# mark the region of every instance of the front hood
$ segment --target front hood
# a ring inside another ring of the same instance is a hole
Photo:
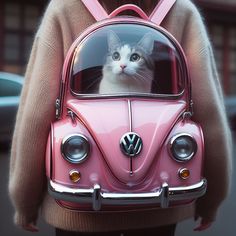
[[[178,118],[182,113],[186,107],[186,103],[182,101],[172,101],[140,100],[92,100],[86,101],[70,100],[68,103],[68,108],[74,112],[87,128],[93,137],[102,153],[106,162],[114,176],[124,183],[130,182],[136,184],[143,180],[147,174],[159,149]],[[122,152],[120,145],[121,138],[128,132],[135,132],[141,137],[143,144],[141,152],[135,157],[129,157]]]

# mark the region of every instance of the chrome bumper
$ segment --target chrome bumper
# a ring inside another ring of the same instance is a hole
[[[155,192],[139,193],[112,193],[102,192],[99,184],[95,184],[93,188],[89,189],[78,189],[66,187],[62,185],[56,183],[50,180],[48,186],[48,190],[50,195],[54,197],[55,199],[65,201],[83,204],[87,203],[92,204],[94,210],[96,211],[100,210],[102,205],[131,205],[160,204],[161,208],[166,208],[169,206],[169,202],[176,201],[192,200],[200,197],[205,194],[207,185],[206,179],[202,179],[199,183],[190,186],[174,187],[169,187],[167,183],[163,183],[162,187]]]

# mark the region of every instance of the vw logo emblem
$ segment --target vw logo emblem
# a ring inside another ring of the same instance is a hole
[[[137,134],[133,132],[130,132],[123,135],[120,141],[120,147],[122,151],[126,156],[133,157],[137,156],[140,153],[142,149],[143,143],[141,137]]]

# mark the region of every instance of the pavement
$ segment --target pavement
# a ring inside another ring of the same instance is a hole
[[[8,177],[9,159],[9,155],[7,150],[0,150],[0,172],[1,176],[0,181],[0,236],[28,236],[32,235],[39,236],[54,236],[54,229],[48,225],[40,218],[38,224],[40,231],[37,233],[32,233],[24,231],[16,227],[13,223],[13,209],[10,202],[7,191]],[[236,185],[233,184],[231,193],[225,201],[221,207],[217,220],[210,229],[202,232],[194,232],[193,229],[196,225],[193,220],[187,220],[178,224],[177,229],[175,236],[225,236],[223,235],[231,236],[235,235],[236,227],[236,203],[235,199],[236,191]],[[236,140],[234,143],[234,170],[236,166],[236,160],[235,162],[236,154]],[[233,180],[236,179],[236,171],[234,171],[233,176]]]

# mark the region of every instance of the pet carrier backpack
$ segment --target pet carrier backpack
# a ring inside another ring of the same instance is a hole
[[[80,35],[73,44],[68,53],[64,64],[59,97],[56,102],[56,121],[52,123],[48,141],[46,157],[46,167],[48,182],[48,191],[56,200],[62,206],[81,211],[105,211],[134,210],[140,208],[156,207],[165,208],[188,203],[195,200],[206,192],[206,181],[202,174],[204,147],[204,140],[201,127],[191,120],[193,103],[191,95],[191,85],[185,55],[179,43],[160,24],[174,4],[175,0],[161,0],[155,8],[152,14],[148,16],[136,5],[128,4],[121,6],[108,15],[97,0],[82,0],[84,4],[97,21]],[[128,10],[133,12],[138,16],[118,15]]]

